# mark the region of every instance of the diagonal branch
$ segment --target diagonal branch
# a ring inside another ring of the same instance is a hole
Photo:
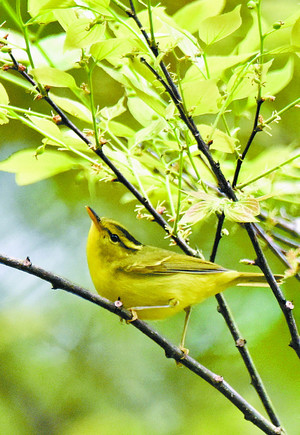
[[[138,329],[161,347],[165,352],[167,358],[171,358],[178,362],[203,379],[220,392],[244,414],[245,419],[250,421],[265,433],[273,435],[283,433],[283,428],[275,426],[269,422],[223,379],[223,377],[214,373],[191,357],[185,354],[176,346],[171,343],[146,323],[138,319],[131,322],[131,325]],[[61,289],[78,296],[104,308],[125,320],[132,320],[132,314],[128,311],[117,307],[116,304],[96,294],[91,293],[87,290],[61,277],[31,264],[29,257],[24,261],[0,255],[0,263],[13,268],[30,274],[50,283],[54,289]]]
[[[38,86],[22,65],[17,62],[12,53],[9,53],[14,65],[11,69],[14,69],[20,73],[37,91],[41,96],[55,111],[61,118],[61,122],[67,127],[69,128],[94,151],[96,155],[102,159],[113,172],[116,176],[118,181],[124,185],[146,209],[150,212],[154,219],[170,236],[185,253],[189,255],[196,255],[196,252],[181,238],[173,233],[172,229],[162,216],[152,205],[147,198],[144,197],[124,176],[105,154],[102,147],[100,148],[95,148],[92,143],[77,127],[65,114],[47,94],[47,93],[40,94],[40,90]]]
[[[272,237],[277,238],[284,243],[289,244],[295,248],[295,249],[300,247],[299,244],[297,244],[292,241],[282,237],[282,236],[273,233],[273,237],[266,233],[261,227],[260,225],[254,223],[254,227],[257,233],[268,245],[272,251],[280,260],[286,266],[291,270],[291,266],[287,259],[287,258],[282,249],[274,240]],[[294,275],[296,279],[300,281],[300,274],[298,272]]]

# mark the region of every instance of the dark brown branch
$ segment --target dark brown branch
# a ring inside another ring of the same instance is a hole
[[[265,434],[279,434],[283,433],[283,428],[275,426],[269,422],[225,381],[223,377],[214,373],[189,356],[184,354],[179,348],[171,343],[146,323],[138,319],[131,322],[131,325],[138,329],[156,343],[164,350],[167,357],[173,359],[186,367],[214,387],[237,407],[244,415],[245,419],[250,421],[262,430]],[[61,289],[78,296],[100,306],[126,320],[131,320],[132,314],[126,310],[117,308],[114,303],[96,294],[91,293],[87,290],[74,284],[67,280],[32,264],[28,258],[24,261],[11,258],[6,256],[0,255],[0,263],[38,277],[50,283],[54,289]]]
[[[138,17],[132,0],[129,1],[131,10],[126,10],[127,15],[134,20],[145,39],[148,45],[155,57],[158,57],[159,51],[156,43],[150,39],[148,34],[145,30],[141,22]],[[179,101],[181,101],[181,97],[178,90],[167,69],[163,61],[160,61],[159,64],[168,83],[169,87],[170,87],[175,98]]]
[[[61,118],[61,123],[69,128],[94,151],[97,156],[101,158],[113,172],[116,176],[118,181],[124,185],[135,197],[151,214],[156,222],[170,235],[176,243],[186,254],[194,256],[196,253],[183,239],[173,233],[171,228],[162,216],[156,210],[148,200],[133,186],[104,153],[103,148],[99,149],[95,148],[92,143],[76,126],[55,103],[46,93],[43,93],[42,97],[55,111]],[[38,86],[32,78],[27,72],[26,69],[20,68],[20,66],[12,54],[11,52],[10,55],[14,65],[14,69],[18,71],[24,78],[32,84],[36,90],[40,93]]]
[[[250,376],[251,382],[259,397],[270,419],[275,426],[280,426],[280,422],[259,374],[254,363],[246,344],[246,340],[242,336],[230,310],[225,298],[221,292],[215,296],[218,303],[218,310],[222,315],[225,321],[237,348],[242,358]],[[214,242],[210,259],[210,261],[215,262],[217,250],[222,237],[222,229],[225,218],[224,212],[218,216],[218,223]]]
[[[260,109],[262,104],[265,100],[263,98],[259,98],[257,101],[255,117],[254,118],[253,127],[248,141],[244,150],[242,154],[243,155],[238,158],[237,164],[232,183],[232,186],[234,189],[237,183],[240,171],[245,158],[256,135],[259,131],[263,131],[259,127],[259,119]]]

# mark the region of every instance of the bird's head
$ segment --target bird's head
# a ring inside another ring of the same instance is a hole
[[[104,217],[99,217],[93,209],[87,206],[86,208],[92,222],[88,238],[88,250],[98,256],[103,260],[111,261],[123,258],[140,250],[143,245],[134,238],[122,225],[115,221]]]

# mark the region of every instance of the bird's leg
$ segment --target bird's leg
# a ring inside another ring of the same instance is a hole
[[[191,312],[191,306],[189,306],[184,309],[184,310],[186,314],[184,324],[183,331],[179,347],[181,349],[185,357],[188,353],[190,351],[184,347],[185,340],[188,326],[189,321]]]
[[[178,305],[179,303],[179,301],[177,299],[173,298],[174,299],[170,299],[168,304],[166,305],[160,305],[146,306],[142,306],[130,307],[129,310],[132,314],[132,319],[128,320],[127,323],[130,323],[137,319],[138,317],[137,311],[145,310],[150,309],[157,309],[172,308]]]

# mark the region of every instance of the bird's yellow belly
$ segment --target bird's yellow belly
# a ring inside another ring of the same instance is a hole
[[[187,307],[201,302],[205,299],[220,292],[230,285],[230,281],[233,281],[235,277],[232,271],[213,274],[213,279],[211,274],[192,274],[186,273],[154,275],[135,275],[131,274],[130,279],[126,272],[118,271],[114,273],[111,272],[106,276],[101,273],[101,277],[92,276],[95,287],[100,295],[112,301],[120,300],[123,304],[124,308],[135,308],[137,314],[140,319],[162,319],[173,315]]]

